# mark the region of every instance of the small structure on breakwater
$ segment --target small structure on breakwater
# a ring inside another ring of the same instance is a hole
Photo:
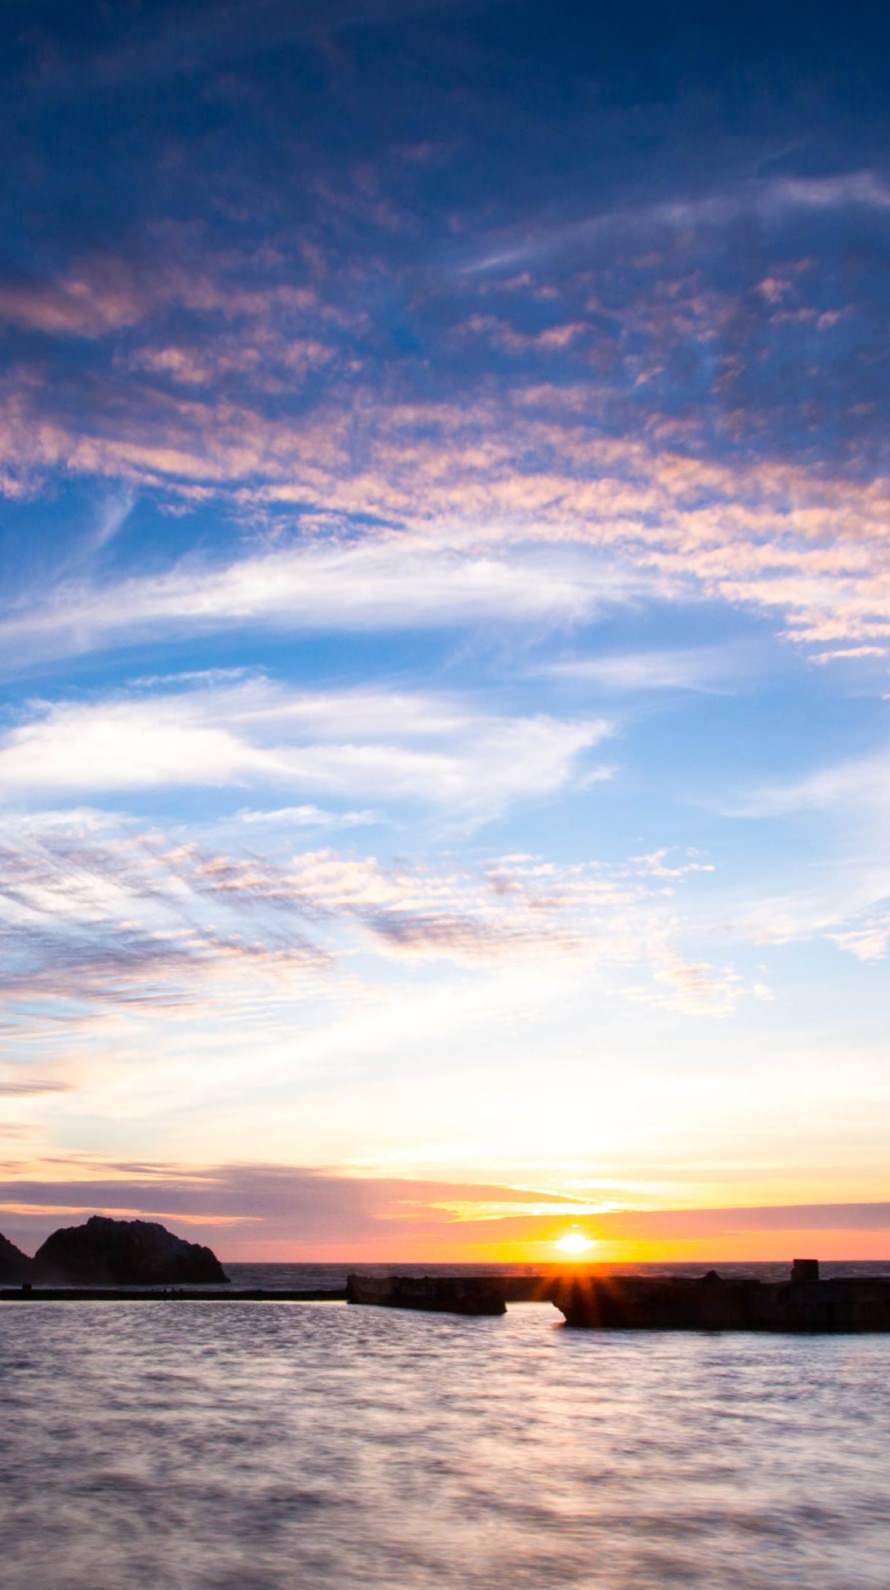
[[[374,1276],[351,1274],[347,1277],[346,1295],[348,1303],[394,1308],[479,1316],[503,1315],[506,1311],[506,1293],[502,1280],[496,1277],[396,1276]]]
[[[721,1276],[714,1270],[700,1278],[656,1277],[579,1274],[557,1278],[549,1295],[569,1325],[596,1329],[730,1331],[756,1331],[798,1333],[890,1332],[890,1277],[837,1277],[820,1280],[818,1260],[794,1260],[790,1280],[777,1282]]]

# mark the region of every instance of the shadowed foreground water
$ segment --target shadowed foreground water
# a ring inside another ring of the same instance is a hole
[[[885,1590],[890,1582],[890,1339],[571,1332],[548,1305],[513,1306],[505,1319],[466,1320],[333,1305],[184,1303],[8,1304],[0,1314],[0,1574],[5,1590],[205,1590],[302,1590],[338,1586],[514,1590],[518,1587],[805,1587],[809,1590]]]

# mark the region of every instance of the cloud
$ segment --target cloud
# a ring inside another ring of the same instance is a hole
[[[298,806],[270,809],[243,809],[238,812],[238,821],[247,824],[272,824],[286,828],[298,828],[363,827],[380,821],[374,811],[345,811],[341,812],[324,810],[310,803]]]
[[[728,242],[683,241],[628,256],[624,242],[593,267],[506,277],[507,308],[491,311],[497,283],[434,279],[410,312],[438,372],[432,384],[406,359],[381,383],[378,346],[389,330],[383,312],[359,312],[327,273],[287,272],[281,248],[197,250],[192,232],[175,228],[150,235],[147,262],[92,255],[45,287],[46,296],[106,307],[109,319],[143,305],[146,323],[87,370],[52,378],[45,362],[24,355],[0,393],[0,476],[17,496],[59,479],[85,477],[190,506],[209,502],[274,536],[319,528],[344,536],[343,545],[307,543],[224,565],[194,558],[155,576],[81,587],[59,580],[7,616],[0,640],[13,660],[84,652],[123,641],[211,633],[235,626],[282,630],[424,628],[496,622],[568,625],[638,596],[697,593],[760,610],[819,655],[890,644],[890,574],[885,531],[889,498],[882,462],[884,398],[865,348],[884,312],[879,293],[866,275],[850,301],[837,300],[840,282],[816,269],[820,237],[810,253],[771,233],[736,260]],[[674,232],[703,213],[728,226],[740,203],[784,226],[790,216],[820,217],[850,205],[886,227],[886,184],[875,170],[759,179],[721,196],[661,206]],[[381,276],[399,282],[402,263],[384,254]],[[814,351],[811,338],[828,334],[839,346]]]
[[[220,389],[226,385],[248,386],[254,392],[274,396],[292,393],[302,380],[340,358],[338,347],[315,336],[276,335],[268,329],[254,326],[249,336],[230,333],[228,337],[218,337],[208,344],[200,340],[192,345],[165,344],[158,347],[144,347],[129,356],[129,367],[161,378],[175,387]]]
[[[539,671],[547,677],[583,684],[589,683],[616,692],[640,692],[666,690],[718,692],[751,675],[757,664],[750,650],[740,645],[724,644],[720,645],[572,657],[549,663]]]
[[[819,75],[790,98],[807,121],[807,152],[787,123],[727,134],[719,119],[726,81],[698,65],[714,116],[690,185],[684,78],[659,102],[620,97],[615,114],[563,95],[546,146],[530,130],[514,84],[482,82],[476,19],[462,15],[452,40],[410,25],[392,27],[385,76],[350,31],[354,79],[344,120],[343,63],[273,4],[254,29],[230,6],[218,36],[206,16],[177,31],[118,20],[104,44],[36,34],[10,68],[11,103],[78,103],[78,96],[115,93],[119,124],[140,136],[103,141],[89,117],[71,119],[70,206],[49,205],[46,233],[0,281],[8,373],[0,405],[0,478],[16,497],[86,477],[181,508],[202,504],[275,535],[312,524],[400,547],[307,551],[305,557],[168,571],[166,576],[35,595],[31,610],[7,616],[7,651],[16,662],[32,645],[59,656],[124,640],[123,613],[132,614],[134,639],[204,633],[236,624],[299,629],[573,621],[598,610],[592,582],[633,590],[690,589],[766,611],[796,639],[830,653],[836,641],[888,644],[884,394],[877,348],[886,316],[880,262],[890,210],[879,119],[838,137],[838,110]],[[282,86],[257,38],[310,37],[326,62],[307,116],[301,85]],[[395,129],[428,49],[448,57],[418,127]],[[163,58],[178,138],[128,86]],[[514,47],[553,90],[565,63],[524,36]],[[186,87],[215,108],[211,135],[195,134]],[[551,543],[594,548],[600,567],[564,558],[560,576]],[[856,271],[840,262],[836,225],[856,233]],[[163,211],[174,157],[179,197],[174,214]],[[580,152],[597,144],[603,154],[593,183]],[[623,82],[624,43],[605,54]],[[383,96],[394,122],[364,115]],[[666,156],[654,169],[640,151],[657,145]],[[249,107],[274,107],[261,130]],[[10,166],[28,191],[27,160]],[[554,199],[554,161],[566,177]],[[114,196],[108,224],[98,195]],[[376,25],[396,15],[381,3]]]
[[[70,1092],[71,1086],[70,1082],[34,1077],[27,1077],[23,1079],[10,1079],[0,1078],[0,1097],[12,1099],[34,1097],[57,1093]]]
[[[341,543],[308,541],[219,565],[190,559],[160,574],[91,585],[62,581],[19,603],[0,623],[0,656],[17,669],[27,659],[81,654],[115,645],[244,630],[289,632],[411,630],[487,624],[569,626],[646,598],[707,597],[764,612],[784,626],[785,637],[825,652],[843,644],[890,645],[890,576],[885,527],[890,499],[884,482],[765,458],[741,466],[729,458],[703,457],[639,434],[618,440],[596,433],[590,393],[576,412],[555,389],[535,388],[528,403],[521,390],[482,402],[378,406],[352,423],[344,410],[318,410],[297,426],[225,403],[172,405],[139,419],[132,440],[75,440],[24,412],[17,396],[0,416],[0,466],[4,447],[16,491],[30,463],[96,473],[155,490],[161,484],[201,500],[221,492],[239,512],[274,524],[305,516],[347,535]]]
[[[101,506],[95,527],[88,541],[88,551],[93,553],[103,550],[119,535],[131,513],[135,502],[135,495],[126,489],[108,495]]]
[[[499,855],[460,864],[453,858],[391,861],[329,848],[292,851],[288,829],[223,825],[230,842],[249,832],[264,848],[213,848],[209,834],[167,833],[125,817],[87,810],[27,814],[6,812],[0,858],[0,981],[5,997],[4,1029],[11,1056],[41,1067],[57,1043],[91,1013],[138,1012],[144,1028],[132,1032],[138,1071],[149,1034],[148,1017],[191,1012],[212,1032],[232,1030],[242,1015],[266,1032],[271,1047],[293,1032],[294,1011],[336,995],[352,1012],[355,1027],[330,1040],[352,1051],[376,1030],[378,994],[394,964],[412,961],[447,964],[475,977],[481,1002],[499,997],[491,978],[533,973],[536,996],[545,1001],[568,980],[606,975],[612,994],[700,1015],[721,1015],[749,993],[741,977],[692,959],[682,947],[695,926],[680,915],[674,895],[693,862],[669,869],[670,891],[649,857],[626,863],[558,863],[531,855]],[[390,1035],[409,1023],[429,1020],[435,1002],[430,988],[415,1011],[409,989],[392,1009]],[[350,970],[361,956],[362,979]]]
[[[733,814],[746,817],[784,817],[800,812],[829,810],[833,808],[883,809],[890,772],[890,753],[881,748],[862,756],[850,758],[819,768],[802,777],[783,783],[762,786],[741,799],[732,809]]]
[[[64,1218],[69,1224],[96,1211],[119,1217],[161,1219],[173,1227],[184,1226],[192,1239],[210,1242],[223,1256],[260,1258],[288,1248],[294,1256],[317,1257],[320,1249],[334,1245],[356,1257],[369,1246],[380,1259],[407,1243],[430,1251],[445,1242],[459,1243],[457,1229],[476,1206],[482,1219],[516,1233],[549,1219],[569,1218],[578,1201],[557,1193],[501,1186],[344,1175],[313,1167],[250,1164],[213,1167],[128,1165],[86,1160],[79,1164],[52,1166],[48,1179],[0,1180],[0,1219],[4,1228],[33,1247]]]
[[[144,311],[143,300],[128,272],[119,268],[113,261],[93,262],[86,273],[73,275],[54,283],[0,282],[0,319],[48,334],[94,337],[131,325],[141,318]]]
[[[695,873],[712,873],[715,869],[713,863],[703,861],[693,852],[687,852],[685,859],[678,856],[670,859],[671,853],[667,847],[661,847],[655,851],[632,857],[632,862],[644,873],[661,878],[676,879]]]
[[[86,1156],[34,1167],[29,1175],[0,1179],[0,1218],[4,1231],[33,1249],[61,1220],[70,1224],[95,1212],[162,1220],[213,1246],[225,1257],[316,1259],[333,1249],[341,1259],[397,1259],[408,1249],[417,1257],[441,1251],[466,1251],[469,1225],[476,1239],[495,1244],[515,1240],[545,1243],[544,1256],[555,1259],[550,1243],[567,1221],[579,1219],[603,1242],[715,1240],[806,1232],[884,1233],[890,1230],[890,1206],[887,1202],[825,1203],[696,1208],[630,1208],[617,1205],[612,1187],[589,1188],[582,1197],[551,1188],[342,1174],[322,1167],[248,1163],[211,1166],[129,1163]]]
[[[515,270],[558,254],[588,252],[590,248],[641,235],[651,247],[659,246],[659,234],[684,229],[723,229],[741,217],[752,216],[775,220],[799,214],[821,214],[860,209],[883,215],[890,209],[890,186],[879,173],[867,169],[814,177],[784,176],[752,179],[704,193],[661,198],[639,205],[610,209],[579,219],[553,223],[526,218],[523,227],[524,237],[512,243],[506,235],[496,245],[483,245],[481,253],[463,268],[470,273]]]
[[[331,963],[330,953],[313,937],[296,901],[290,918],[273,923],[244,920],[250,898],[246,881],[238,912],[207,906],[211,891],[202,889],[202,866],[213,868],[182,845],[108,814],[72,811],[28,816],[6,813],[0,856],[0,982],[6,998],[5,1016],[14,1056],[32,1033],[39,1036],[55,1018],[74,1033],[84,1007],[170,1010],[202,1001],[215,986],[218,1001],[252,999],[260,987],[286,986],[297,1001],[323,983]]]
[[[863,962],[868,963],[885,959],[890,945],[890,911],[880,915],[873,915],[863,923],[830,932],[826,936],[840,948],[847,951]]]
[[[245,558],[224,569],[185,567],[156,579],[135,579],[103,587],[64,587],[47,603],[7,615],[0,622],[0,655],[15,667],[24,653],[34,658],[61,657],[136,641],[218,633],[234,626],[248,630],[315,631],[419,630],[485,623],[564,626],[635,598],[640,583],[588,558],[530,549],[509,556],[388,542],[350,547],[307,547]]]
[[[742,990],[742,978],[732,965],[716,966],[705,960],[690,961],[669,946],[665,946],[660,966],[656,968],[656,982],[669,990],[667,998],[643,994],[651,1003],[663,1003],[669,1008],[720,1015],[726,1014],[735,1008]]]
[[[392,541],[347,547],[305,547],[243,559],[219,571],[187,566],[159,578],[137,578],[104,587],[65,586],[42,606],[9,614],[0,621],[0,657],[15,665],[24,654],[36,658],[60,657],[133,641],[215,633],[233,627],[312,632],[406,630],[482,624],[566,625],[634,598],[635,583],[598,564],[563,553],[480,554]]]
[[[32,710],[27,720],[0,736],[0,784],[9,800],[24,792],[51,794],[185,787],[285,788],[300,797],[318,790],[336,798],[423,802],[457,821],[483,821],[518,801],[543,798],[564,788],[578,772],[581,758],[602,743],[613,727],[604,719],[569,721],[544,716],[508,718],[477,711],[445,696],[401,694],[370,689],[323,692],[289,690],[258,678],[222,687],[109,697],[90,703],[56,703]]]

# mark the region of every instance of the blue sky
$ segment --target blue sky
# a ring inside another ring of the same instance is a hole
[[[745,8],[621,8],[368,0],[319,6],[270,4],[5,5],[2,102],[6,227],[0,249],[0,1098],[0,1228],[28,1245],[82,1210],[149,1213],[198,1231],[228,1256],[547,1256],[566,1223],[582,1224],[603,1257],[788,1254],[803,1238],[824,1253],[882,1255],[888,1242],[886,960],[890,936],[887,311],[890,216],[884,22],[879,8]]]

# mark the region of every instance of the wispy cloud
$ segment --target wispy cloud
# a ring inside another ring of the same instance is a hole
[[[565,720],[549,717],[499,717],[448,697],[361,689],[337,692],[298,691],[257,678],[228,686],[154,694],[119,695],[89,703],[55,703],[32,711],[27,720],[0,737],[0,784],[9,799],[24,791],[48,795],[180,787],[285,788],[300,798],[316,790],[349,801],[366,797],[392,802],[419,801],[440,808],[454,821],[484,821],[513,803],[554,794],[576,775],[583,759],[605,739],[613,727],[606,719]]]
[[[367,826],[379,820],[374,811],[336,811],[324,810],[312,804],[270,809],[243,809],[238,812],[238,821],[247,824],[270,824],[287,829],[357,827]]]
[[[890,632],[890,569],[884,531],[889,497],[882,481],[864,482],[848,471],[831,475],[772,458],[744,467],[638,437],[618,441],[591,434],[590,401],[577,413],[540,387],[531,406],[516,393],[483,404],[381,407],[360,421],[361,448],[346,414],[322,411],[296,428],[226,404],[164,410],[163,431],[147,440],[91,443],[83,454],[83,471],[156,490],[162,483],[193,502],[223,495],[232,510],[273,524],[301,518],[347,534],[343,542],[310,540],[224,563],[192,558],[156,576],[130,576],[96,585],[59,580],[21,600],[0,624],[0,655],[8,666],[128,644],[226,632],[403,631],[486,625],[569,626],[648,600],[705,597],[763,612],[791,638],[818,651],[886,646]],[[13,486],[37,442],[48,464],[76,468],[80,443],[21,414],[5,430]]]
[[[732,809],[737,815],[752,817],[781,817],[800,812],[829,810],[835,808],[884,810],[885,793],[890,775],[890,752],[879,749],[861,756],[848,758],[785,782],[762,786],[742,797]]]
[[[469,1226],[475,1240],[492,1243],[522,1240],[540,1243],[541,1257],[556,1258],[551,1242],[568,1221],[583,1218],[586,1227],[603,1242],[722,1240],[740,1234],[750,1237],[805,1232],[886,1234],[890,1229],[890,1203],[877,1201],[807,1203],[763,1206],[654,1208],[623,1206],[608,1183],[578,1196],[555,1188],[339,1174],[323,1168],[272,1164],[225,1164],[209,1167],[68,1159],[21,1177],[0,1180],[0,1220],[5,1230],[33,1249],[64,1215],[71,1223],[94,1212],[159,1219],[213,1245],[225,1257],[316,1257],[333,1249],[341,1258],[394,1258],[408,1248],[427,1255],[467,1244]]]
[[[392,861],[330,849],[225,850],[100,812],[27,815],[7,813],[0,859],[0,943],[3,947],[2,984],[14,1054],[33,1037],[37,1059],[44,1055],[47,1020],[62,1019],[48,1050],[80,1011],[130,1009],[148,1014],[192,1008],[212,1022],[261,1000],[271,1030],[291,1023],[288,1011],[326,993],[359,953],[378,978],[397,962],[449,963],[481,977],[480,996],[485,999],[486,978],[495,967],[534,967],[536,996],[547,1000],[550,982],[608,971],[615,994],[697,1014],[723,1014],[748,993],[739,974],[692,959],[682,946],[695,925],[683,919],[673,892],[705,864],[681,860],[675,868],[645,857],[620,863],[559,864],[532,856],[495,856],[476,862]]]
[[[672,232],[678,228],[721,229],[741,217],[783,218],[798,212],[819,214],[860,209],[885,214],[890,208],[890,185],[880,173],[865,169],[837,174],[805,177],[792,175],[750,179],[708,192],[661,197],[639,205],[620,207],[564,222],[526,221],[521,240],[511,242],[507,235],[495,244],[484,245],[478,257],[463,268],[470,272],[512,271],[560,253],[574,253],[621,238],[644,237],[650,246],[658,246],[660,232]]]
[[[101,551],[113,541],[120,533],[127,521],[135,503],[135,496],[131,491],[121,490],[106,497],[101,506],[95,526],[88,540],[88,552],[95,553]]]
[[[11,1099],[38,1097],[50,1094],[70,1092],[71,1084],[65,1081],[42,1078],[30,1075],[21,1079],[9,1078],[0,1078],[0,1097]]]
[[[8,614],[0,623],[0,653],[8,667],[18,667],[23,659],[61,657],[141,640],[213,634],[231,627],[303,632],[404,630],[485,624],[565,626],[635,598],[640,581],[585,558],[528,550],[524,554],[480,553],[388,540],[383,545],[309,546],[242,559],[221,570],[188,566],[156,579],[142,577],[103,587],[64,586],[46,602]]]
[[[580,684],[591,684],[613,692],[641,692],[667,690],[718,692],[751,680],[759,665],[751,647],[728,643],[720,645],[571,657],[548,663],[541,670],[546,676]]]

